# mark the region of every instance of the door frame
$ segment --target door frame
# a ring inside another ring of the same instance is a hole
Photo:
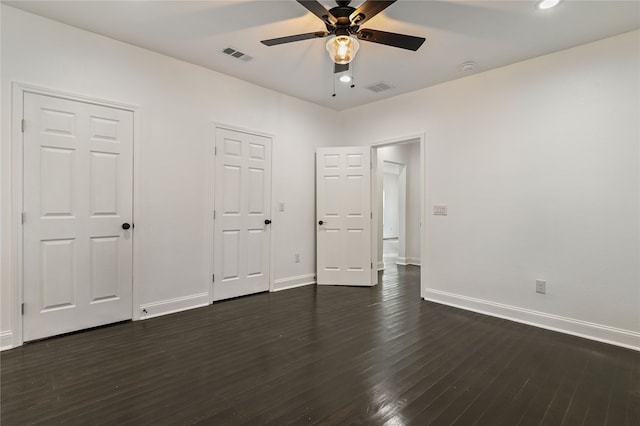
[[[133,193],[133,224],[136,218],[140,217],[139,206],[135,201],[139,196],[140,192],[138,175],[140,156],[140,122],[139,109],[135,105],[77,94],[13,81],[12,86],[12,122],[11,136],[12,161],[11,184],[12,191],[11,202],[11,263],[12,270],[10,270],[13,306],[11,344],[5,345],[7,349],[23,345],[23,320],[21,307],[23,302],[23,228],[21,222],[23,207],[24,181],[23,177],[24,167],[22,122],[24,109],[24,95],[29,93],[124,110],[132,112],[133,116],[133,173],[132,177]],[[139,250],[136,237],[132,235],[132,319],[137,321],[140,317],[140,311],[134,307],[138,305],[137,284],[139,273],[136,261]]]
[[[427,198],[427,151],[426,132],[412,134],[374,142],[369,145],[373,148],[372,157],[372,201],[373,223],[377,225],[372,227],[372,257],[377,265],[377,258],[379,239],[377,227],[378,219],[378,209],[374,205],[377,201],[378,186],[377,179],[373,179],[378,173],[377,148],[415,141],[419,143],[420,149],[420,202],[420,280],[421,284],[420,289],[420,297],[424,299],[427,286],[427,270],[428,266],[427,259],[427,252],[428,218],[426,206]],[[374,268],[375,274],[375,283],[377,283],[377,268]]]
[[[210,126],[211,137],[208,149],[207,169],[208,189],[208,197],[207,220],[206,228],[207,230],[207,241],[209,264],[209,272],[207,277],[208,283],[207,287],[209,295],[208,300],[209,304],[213,304],[213,290],[214,282],[212,278],[214,274],[214,244],[215,222],[214,218],[215,200],[216,156],[215,157],[216,135],[216,129],[221,129],[251,134],[271,139],[271,159],[270,170],[271,194],[269,213],[272,221],[269,236],[269,292],[274,292],[274,277],[275,243],[274,232],[278,225],[277,220],[274,225],[275,212],[273,188],[273,165],[275,138],[273,134],[266,132],[250,129],[240,126],[226,124],[219,122],[212,122]]]

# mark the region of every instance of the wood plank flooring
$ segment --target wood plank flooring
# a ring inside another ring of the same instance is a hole
[[[425,425],[640,425],[640,353],[633,351],[419,300],[419,267],[399,267],[384,271],[381,284],[373,288],[310,286],[271,294],[267,293],[222,302],[203,308],[139,322],[130,322],[28,344],[1,354],[1,422],[3,426],[36,424],[55,425],[304,425],[308,424]]]

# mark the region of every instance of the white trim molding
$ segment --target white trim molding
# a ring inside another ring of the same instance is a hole
[[[640,351],[640,333],[585,321],[546,313],[518,307],[427,288],[423,293],[423,298],[426,300],[509,320],[542,328],[602,342]]]
[[[7,330],[9,331],[4,331],[0,332],[0,351],[2,351],[13,348],[14,347],[13,336],[13,331],[11,330]]]
[[[396,262],[397,263],[395,264],[407,266],[405,265],[411,265],[420,266],[421,264],[421,260],[420,258],[410,257],[398,257]]]
[[[144,304],[139,305],[139,319],[142,320],[179,312],[206,306],[209,306],[209,293],[206,292],[193,295]]]
[[[304,275],[294,276],[275,280],[271,291],[273,292],[291,289],[304,286],[316,284],[316,278],[315,274],[306,274]]]

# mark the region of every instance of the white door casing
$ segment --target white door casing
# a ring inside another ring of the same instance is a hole
[[[131,223],[133,214],[133,112],[126,110],[39,94],[25,92],[23,102],[25,129],[23,137],[24,180],[23,185],[23,259],[22,266],[24,311],[22,340],[27,341],[129,319],[132,315],[132,229],[123,230],[122,223]]]
[[[317,284],[322,285],[346,285],[369,286],[374,284],[372,276],[371,235],[371,147],[340,147],[338,148],[319,148],[316,153],[316,184],[317,256]]]
[[[270,249],[271,225],[267,223],[271,218],[271,138],[247,132],[215,127],[215,175],[213,265],[214,279],[211,299],[215,301],[270,290]]]

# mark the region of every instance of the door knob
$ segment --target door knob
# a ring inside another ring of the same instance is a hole
[[[318,223],[319,225],[323,225],[324,223],[321,219]]]
[[[263,222],[267,225],[271,224],[271,220],[267,219]]]
[[[131,225],[128,223],[123,223],[122,225],[122,229],[127,230],[131,228]]]

